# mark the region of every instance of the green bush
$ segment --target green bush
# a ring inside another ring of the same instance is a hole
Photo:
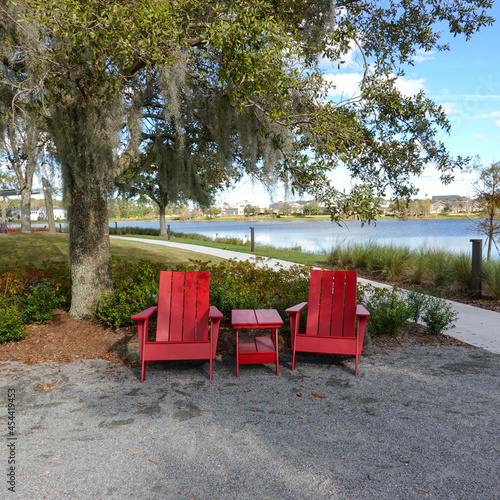
[[[29,266],[21,267],[15,263],[9,271],[0,275],[0,285],[3,295],[4,306],[7,310],[10,318],[15,308],[20,321],[25,324],[35,323],[39,324],[51,319],[53,310],[61,307],[69,302],[71,283],[68,265],[62,263],[42,262],[40,267]],[[18,334],[14,334],[14,338],[18,338]]]
[[[210,267],[211,277],[211,287],[210,291],[211,303],[219,308],[226,317],[230,316],[232,309],[251,308],[276,308],[285,320],[284,309],[303,301],[307,301],[309,288],[309,280],[310,268],[302,266],[294,266],[290,269],[262,267],[247,261],[238,262],[234,261],[227,261],[220,264]]]
[[[411,318],[413,322],[417,323],[426,307],[429,297],[423,290],[424,289],[420,288],[416,290],[410,289],[407,294],[406,301],[408,306],[411,310],[412,314]]]
[[[378,288],[371,285],[366,285],[362,287],[359,302],[363,301],[370,313],[370,317],[367,324],[367,328],[371,334],[377,335],[386,334],[395,335],[405,330],[408,326],[408,321],[414,313],[412,309],[407,304],[404,298],[397,288],[388,289],[386,288]]]
[[[163,264],[142,260],[135,264],[114,258],[112,262],[112,271],[114,287],[114,292],[101,294],[96,310],[96,315],[106,325],[115,327],[135,323],[131,320],[132,316],[153,305],[157,305],[158,297],[158,287],[160,270],[169,268]]]
[[[0,324],[0,343],[7,343],[16,340],[21,340],[26,330],[18,310],[15,306],[10,303],[7,299],[0,297],[0,315],[1,319]]]
[[[204,262],[192,261],[190,263],[177,266],[174,270],[184,271],[191,270],[210,270],[210,304],[219,308],[226,318],[230,318],[232,309],[269,308],[277,309],[285,320],[284,309],[307,299],[309,286],[309,269],[302,266],[295,266],[289,269],[263,267],[247,262],[227,261],[211,266]],[[144,261],[134,264],[113,260],[113,270],[114,292],[101,295],[96,311],[98,317],[109,326],[118,326],[133,323],[130,317],[157,303],[158,293],[159,271],[168,268],[161,264]]]
[[[498,300],[500,299],[500,262],[489,261],[483,264],[482,273],[483,280],[487,287],[487,289],[493,298],[493,299]]]
[[[451,261],[451,266],[454,284],[455,287],[459,293],[465,294],[469,293],[471,288],[472,266],[472,261],[470,256],[463,254],[452,257],[454,258]]]
[[[61,307],[66,302],[66,298],[58,293],[57,287],[49,281],[45,281],[40,283],[31,289],[27,295],[17,297],[16,301],[20,310],[20,316],[23,323],[28,324],[35,323],[40,324],[52,318],[52,311]]]
[[[455,327],[454,322],[458,318],[458,314],[453,310],[452,306],[442,299],[433,297],[429,297],[424,311],[422,315],[422,319],[426,327],[426,329],[429,334],[436,335],[443,333],[444,331]]]
[[[408,248],[402,247],[402,248],[390,246],[389,248],[385,249],[381,256],[383,272],[391,279],[399,279],[410,267],[413,253]]]

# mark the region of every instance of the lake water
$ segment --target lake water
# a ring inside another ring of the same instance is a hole
[[[471,239],[483,239],[483,249],[486,245],[485,238],[480,235],[470,220],[382,220],[373,225],[362,226],[359,221],[347,221],[341,226],[328,221],[210,221],[200,222],[168,221],[171,232],[195,233],[211,237],[223,237],[250,238],[250,227],[254,227],[255,245],[271,245],[277,248],[289,248],[299,246],[306,252],[321,253],[329,250],[338,243],[355,243],[373,241],[385,245],[407,246],[413,249],[428,247],[459,253],[471,253]],[[143,221],[133,222],[117,222],[118,227],[138,227],[159,229],[159,221]],[[492,258],[499,260],[500,256],[496,248],[492,250]],[[113,228],[115,223],[110,224]]]

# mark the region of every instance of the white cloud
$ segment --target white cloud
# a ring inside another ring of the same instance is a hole
[[[349,98],[359,93],[359,85],[362,79],[362,73],[339,73],[337,74],[326,74],[324,77],[325,81],[330,85],[334,85],[336,87],[330,89],[329,96],[342,96],[345,98]]]
[[[488,134],[476,133],[472,135],[474,138],[479,140],[490,139],[491,137],[492,136]]]
[[[496,121],[494,126],[497,128],[500,127],[500,120],[498,120]]]
[[[418,50],[416,56],[415,54],[414,60],[415,62],[420,63],[431,60],[435,60],[436,58],[433,51],[429,51],[429,52],[422,50]]]
[[[334,85],[336,87],[329,90],[329,96],[343,96],[343,98],[349,98],[359,93],[359,86],[363,76],[361,72],[354,72],[352,73],[347,73],[325,74],[324,77],[325,81],[330,85]],[[396,87],[403,95],[412,96],[425,89],[425,78],[421,78],[415,79],[403,77],[399,77],[396,81]]]
[[[500,118],[500,111],[495,111],[480,115],[479,115],[472,117],[475,119],[485,119],[496,118]]]
[[[447,116],[457,115],[461,115],[461,111],[458,107],[456,103],[450,102],[446,102],[448,103],[442,103],[441,105],[445,112]]]
[[[399,91],[404,95],[408,96],[412,96],[418,94],[422,90],[426,91],[425,84],[425,78],[412,79],[410,78],[401,77],[396,80],[396,86]]]
[[[341,66],[342,70],[362,71],[364,66],[364,61],[357,48],[355,43],[352,39],[349,44],[349,49],[347,53],[341,56],[342,63]],[[334,68],[337,69],[339,61],[338,60],[332,61],[326,58],[321,58],[319,62],[321,67],[326,71],[330,71]]]

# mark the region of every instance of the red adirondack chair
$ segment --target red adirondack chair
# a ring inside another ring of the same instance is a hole
[[[209,306],[209,271],[191,272],[160,271],[158,305],[151,307],[131,318],[138,321],[139,348],[141,363],[141,383],[145,380],[146,361],[208,359],[210,363],[210,381],[212,377],[212,361],[216,353],[220,322],[223,315],[215,306]],[[148,333],[149,317],[157,311],[156,339],[152,341],[148,340]]]
[[[356,305],[357,277],[357,271],[341,271],[311,270],[309,300],[284,311],[290,314],[290,327],[293,356],[292,363],[292,370],[296,369],[296,352],[307,352],[349,355],[354,355],[356,359],[355,376],[358,370],[358,358],[362,351],[366,324],[369,313],[363,305]],[[308,310],[305,334],[299,333],[299,323],[300,311],[307,306]]]

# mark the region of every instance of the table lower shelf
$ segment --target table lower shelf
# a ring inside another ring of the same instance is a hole
[[[271,338],[267,337],[239,337],[239,347],[238,352],[239,364],[277,363],[277,355],[276,348]]]

